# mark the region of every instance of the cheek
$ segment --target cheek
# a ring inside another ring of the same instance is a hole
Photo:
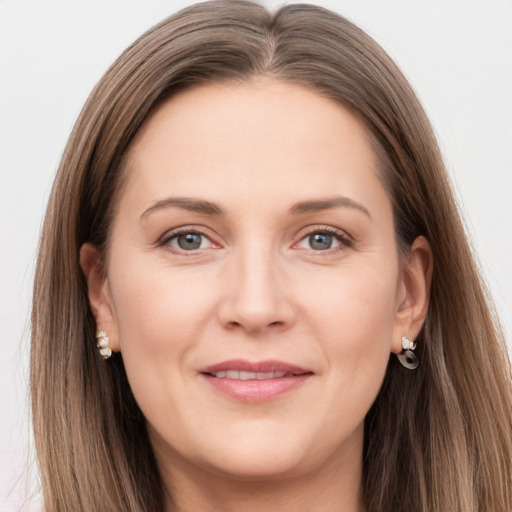
[[[156,350],[172,347],[178,348],[180,338],[200,328],[206,312],[210,310],[215,296],[208,280],[201,279],[197,272],[178,270],[157,265],[138,264],[137,261],[125,262],[122,268],[117,267],[112,280],[112,289],[122,349],[136,350],[149,348]]]
[[[371,266],[351,266],[334,273],[324,287],[308,286],[309,293],[303,307],[306,314],[308,334],[317,341],[327,365],[331,385],[326,387],[327,393],[333,393],[325,398],[328,403],[340,403],[340,396],[336,397],[343,390],[350,390],[349,394],[343,396],[343,406],[338,411],[343,415],[352,414],[354,418],[360,418],[365,415],[380,389],[390,355],[392,333],[395,320],[397,271],[393,269],[373,271]]]
[[[214,295],[209,280],[200,278],[196,272],[180,271],[161,265],[149,265],[140,260],[125,258],[112,272],[111,284],[121,351],[129,382],[136,399],[147,418],[161,414],[157,397],[164,397],[184,386],[184,379],[189,376],[186,365],[187,355],[197,347],[207,326],[214,301]]]
[[[307,312],[314,331],[322,333],[321,337],[328,343],[328,348],[358,345],[360,350],[370,346],[383,345],[388,350],[396,309],[397,269],[392,265],[387,269],[375,268],[369,265],[348,265],[332,272],[324,279],[315,278],[304,282],[301,290],[296,292],[298,296],[304,297],[302,306]]]

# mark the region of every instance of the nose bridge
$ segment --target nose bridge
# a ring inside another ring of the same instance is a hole
[[[262,308],[265,304],[270,305],[274,298],[277,291],[276,288],[278,284],[275,278],[275,259],[265,245],[261,242],[257,244],[252,244],[245,250],[241,251],[237,264],[238,283],[237,290],[238,297],[244,307],[258,307]]]
[[[283,327],[289,324],[292,318],[292,309],[283,286],[283,282],[279,273],[277,256],[272,246],[272,242],[264,237],[247,239],[233,251],[229,274],[228,298],[224,313],[224,323],[232,327],[236,326],[245,328],[248,332],[258,332],[270,327]]]

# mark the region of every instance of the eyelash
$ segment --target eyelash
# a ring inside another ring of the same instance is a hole
[[[338,247],[326,249],[327,250],[316,250],[310,249],[313,253],[318,254],[331,254],[339,252],[344,250],[353,246],[353,242],[351,238],[344,232],[338,229],[334,228],[330,226],[313,226],[300,238],[299,243],[308,237],[315,234],[327,234],[333,236],[340,244]]]
[[[308,229],[294,245],[295,246],[310,236],[316,234],[327,234],[333,236],[340,244],[338,247],[321,250],[308,249],[317,254],[332,254],[346,249],[352,247],[353,242],[347,234],[335,228],[328,226],[315,226]],[[181,235],[194,234],[207,238],[213,245],[217,245],[211,239],[203,230],[193,226],[188,227],[186,226],[166,233],[157,240],[156,245],[160,247],[165,247],[170,253],[188,256],[193,256],[197,254],[198,249],[189,251],[177,248],[171,245],[170,242]]]
[[[170,242],[181,235],[194,234],[207,238],[214,245],[216,245],[206,233],[200,229],[193,226],[185,226],[166,233],[161,237],[157,241],[157,246],[163,247],[171,253],[176,254],[187,256],[193,256],[197,254],[197,250],[191,250],[189,251],[181,249],[181,250],[171,245]]]

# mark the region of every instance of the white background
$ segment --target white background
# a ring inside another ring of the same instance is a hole
[[[20,503],[26,494],[27,467],[32,459],[26,391],[28,387],[28,320],[33,266],[41,221],[52,180],[68,134],[91,88],[121,51],[147,28],[191,2],[146,0],[56,0],[52,1],[0,0],[0,512],[36,509]],[[315,2],[343,13],[370,33],[398,62],[419,94],[433,123],[449,168],[471,238],[510,340],[512,331],[512,61],[512,2],[508,0],[353,0],[332,0]],[[271,8],[282,3],[274,0],[263,2]]]

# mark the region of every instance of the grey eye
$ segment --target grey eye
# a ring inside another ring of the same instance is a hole
[[[309,235],[308,239],[310,247],[315,250],[326,250],[331,248],[333,243],[333,236],[327,233],[316,233]]]
[[[340,248],[345,245],[349,245],[342,239],[342,236],[328,231],[319,229],[318,231],[312,232],[302,238],[296,246],[298,248],[312,250],[316,252],[325,251],[332,249]]]
[[[175,240],[179,248],[183,250],[196,250],[201,247],[203,235],[196,233],[187,233],[176,236]]]

